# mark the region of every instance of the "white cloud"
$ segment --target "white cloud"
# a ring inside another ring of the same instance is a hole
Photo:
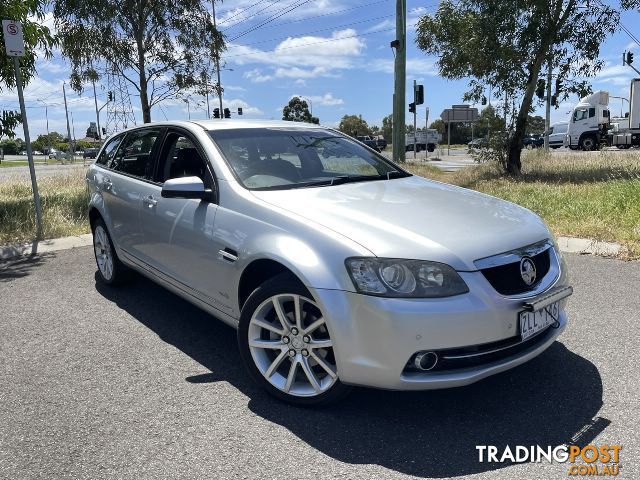
[[[334,32],[328,37],[309,36],[291,37],[281,42],[272,50],[268,51],[257,49],[244,45],[229,45],[228,55],[224,60],[233,62],[239,65],[256,64],[262,64],[271,68],[270,72],[263,73],[260,69],[255,69],[245,73],[245,77],[254,82],[263,82],[277,78],[287,78],[298,79],[303,78],[334,77],[338,75],[337,70],[352,68],[356,66],[355,59],[361,55],[366,46],[364,40],[356,37],[356,31],[351,28]]]
[[[343,99],[334,97],[332,93],[329,92],[321,96],[309,96],[296,94],[291,96],[291,98],[298,96],[299,97],[310,100],[314,106],[320,105],[327,106],[333,106],[345,104]]]
[[[255,83],[262,83],[271,80],[273,77],[270,75],[262,73],[262,70],[258,69],[254,69],[244,73],[244,77]]]

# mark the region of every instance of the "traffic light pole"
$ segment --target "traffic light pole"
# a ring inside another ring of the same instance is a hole
[[[417,114],[416,89],[416,81],[414,78],[413,87],[414,106],[413,117],[413,128],[414,126],[413,144],[414,160],[416,159],[417,153],[417,140],[416,125],[417,127],[416,118]]]
[[[66,121],[68,138],[69,142],[68,156],[68,160],[72,161],[73,159],[73,155],[71,151],[72,145],[71,133],[69,119],[68,108],[67,104],[66,95],[65,85],[63,82],[63,94],[65,109]]]
[[[101,131],[99,115],[99,111],[98,106],[96,92],[95,84],[95,80],[92,80],[94,97],[94,101],[96,114],[97,126],[98,140],[100,141],[102,136]]]
[[[406,64],[406,0],[396,0],[396,40],[392,43],[395,45],[394,82],[393,113],[393,160],[397,162],[405,162],[405,134]]]

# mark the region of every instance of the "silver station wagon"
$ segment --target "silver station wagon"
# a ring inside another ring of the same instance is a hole
[[[89,214],[93,233],[95,256],[101,281],[114,286],[122,282],[132,268],[237,329],[240,354],[251,376],[275,397],[297,404],[321,404],[340,398],[354,385],[400,390],[419,390],[462,386],[522,364],[547,349],[566,327],[565,301],[571,293],[565,264],[547,227],[536,214],[513,204],[479,193],[414,176],[357,141],[329,128],[301,123],[208,120],[149,124],[114,135],[106,142],[86,176],[90,192]]]

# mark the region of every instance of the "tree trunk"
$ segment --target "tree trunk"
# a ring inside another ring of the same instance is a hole
[[[151,123],[151,109],[148,96],[148,82],[146,77],[145,62],[145,53],[143,45],[142,32],[141,30],[140,32],[136,34],[136,39],[138,58],[138,65],[140,85],[140,99],[143,116],[143,123]]]
[[[506,166],[507,172],[511,175],[517,176],[521,174],[521,152],[523,148],[523,141],[526,129],[527,119],[531,108],[536,85],[548,47],[545,45],[542,50],[537,56],[530,70],[526,90],[517,116],[514,134],[510,140],[507,155],[507,162]]]

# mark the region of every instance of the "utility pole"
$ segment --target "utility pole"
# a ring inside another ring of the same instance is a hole
[[[222,94],[222,90],[220,70],[219,57],[217,49],[214,55],[214,59],[217,76],[217,90],[219,101],[219,108],[221,113],[220,118],[223,119],[223,114],[222,116],[223,109]],[[211,0],[213,21],[214,29],[217,30],[216,22],[215,9],[215,0]]]
[[[391,45],[395,48],[394,79],[393,128],[393,160],[397,162],[405,162],[405,100],[406,78],[406,0],[396,0],[396,38]]]
[[[546,92],[546,112],[545,121],[544,144],[544,148],[545,152],[549,152],[549,141],[550,119],[551,97],[552,68],[552,64],[551,53],[548,59],[548,66]]]
[[[67,129],[67,137],[69,141],[68,156],[68,160],[72,160],[73,158],[71,152],[71,132],[69,119],[69,115],[66,96],[65,84],[63,81],[63,93],[65,108],[66,121]]]
[[[98,139],[100,142],[101,138],[101,130],[100,123],[99,112],[96,93],[95,80],[92,79],[94,97],[94,101],[96,114],[97,125],[98,135]]]

